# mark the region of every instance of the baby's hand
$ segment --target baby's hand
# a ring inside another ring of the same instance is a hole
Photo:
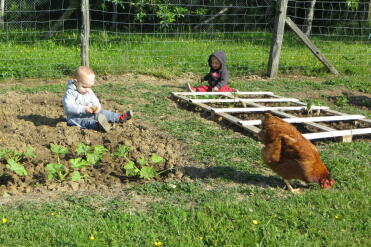
[[[216,86],[212,88],[213,93],[214,92],[218,92],[219,90],[220,89]]]
[[[94,111],[93,107],[86,107],[85,110],[86,113],[90,113],[93,114],[94,112]]]
[[[98,105],[90,107],[93,109],[93,113],[97,113],[101,110],[101,106],[100,108]]]

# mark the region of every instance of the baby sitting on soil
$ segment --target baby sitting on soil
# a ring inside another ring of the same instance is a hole
[[[110,123],[122,123],[132,118],[133,112],[130,110],[120,115],[120,114],[106,110],[103,110],[99,101],[99,100],[92,90],[95,80],[95,74],[91,68],[84,66],[80,66],[75,73],[75,78],[68,81],[66,91],[62,100],[64,108],[64,112],[67,117],[67,124],[70,126],[77,126],[81,128],[109,131],[110,129]]]

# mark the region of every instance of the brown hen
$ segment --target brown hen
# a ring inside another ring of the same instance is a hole
[[[292,192],[297,191],[293,189],[288,180],[293,179],[298,179],[308,183],[317,182],[323,189],[328,189],[332,187],[334,183],[324,163],[321,161],[319,153],[313,144],[309,141],[291,124],[269,113],[265,113],[262,122],[262,129],[259,135],[259,137],[264,146],[262,150],[262,156],[265,163],[276,173],[282,177],[288,188]]]

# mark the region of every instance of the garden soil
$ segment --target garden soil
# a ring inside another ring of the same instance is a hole
[[[149,124],[134,118],[124,123],[113,124],[111,131],[107,133],[99,131],[83,129],[72,126],[67,126],[61,102],[61,96],[53,93],[41,92],[30,94],[24,94],[12,92],[0,95],[0,149],[23,150],[28,146],[34,150],[35,158],[28,158],[21,161],[28,172],[28,176],[20,176],[8,170],[5,162],[0,162],[0,197],[4,195],[11,196],[32,193],[40,193],[82,191],[89,191],[93,193],[123,186],[132,181],[141,182],[145,180],[126,176],[123,167],[127,160],[113,156],[119,145],[129,146],[130,150],[127,159],[135,161],[142,158],[148,159],[155,154],[161,157],[166,161],[156,166],[156,170],[164,172],[155,179],[162,180],[169,176],[182,180],[182,173],[176,170],[177,167],[185,165],[184,147],[179,141]],[[80,174],[86,175],[88,179],[83,179],[73,182],[69,179],[63,182],[47,179],[48,173],[44,167],[49,163],[58,163],[58,157],[50,151],[51,144],[57,144],[68,148],[69,153],[61,157],[60,163],[69,167],[69,159],[77,157],[76,146],[79,142],[89,145],[102,145],[108,149],[98,166],[81,169]],[[131,106],[123,106],[114,102],[109,102],[101,100],[103,107],[116,112],[123,112]],[[41,83],[35,81],[34,86]]]

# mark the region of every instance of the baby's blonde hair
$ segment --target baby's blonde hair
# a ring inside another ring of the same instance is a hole
[[[92,76],[96,76],[95,75],[94,71],[90,68],[86,66],[81,66],[77,68],[74,75],[75,77],[75,79],[85,81],[88,77]]]

